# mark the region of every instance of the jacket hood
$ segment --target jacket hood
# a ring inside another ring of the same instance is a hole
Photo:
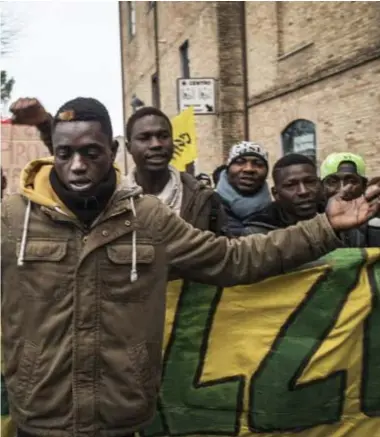
[[[54,157],[48,157],[35,160],[28,163],[22,171],[20,179],[20,192],[30,201],[43,206],[54,209],[58,209],[65,213],[66,215],[73,216],[72,212],[68,210],[55,193],[50,183],[49,176],[54,164]],[[117,191],[123,190],[128,192],[129,196],[127,197],[132,197],[142,193],[138,188],[130,189],[128,186],[126,179],[121,173],[120,168],[114,164],[117,177]]]
[[[184,172],[181,172],[180,175],[182,183],[188,187],[191,191],[196,192],[206,188],[208,188],[198,182],[193,176],[188,173]]]

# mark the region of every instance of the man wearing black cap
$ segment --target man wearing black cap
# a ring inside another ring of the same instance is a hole
[[[29,163],[21,174],[21,192],[4,198],[2,206],[2,349],[11,416],[19,429],[18,436],[85,437],[125,437],[143,429],[154,417],[161,375],[163,334],[165,317],[165,294],[169,268],[175,267],[184,272],[196,272],[201,281],[223,287],[251,283],[279,274],[316,259],[342,245],[335,232],[362,224],[379,209],[380,188],[375,188],[364,197],[349,202],[338,196],[331,199],[325,214],[285,230],[275,231],[267,236],[251,236],[232,240],[193,228],[154,196],[143,196],[140,188],[130,189],[113,166],[118,145],[113,142],[111,122],[106,108],[95,99],[79,98],[63,104],[54,118],[52,141],[54,156]]]

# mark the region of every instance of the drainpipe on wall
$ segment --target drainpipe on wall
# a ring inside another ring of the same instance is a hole
[[[119,0],[118,4],[119,8],[119,24],[120,46],[121,72],[122,78],[122,106],[123,128],[124,142],[126,138],[126,109],[125,88],[125,76],[124,67],[125,69],[124,60],[124,43],[125,39],[123,33],[123,25],[122,27],[123,19],[122,21],[123,13],[123,2]],[[126,147],[124,144],[123,151],[124,160],[125,168],[125,174],[129,173],[128,172],[128,167],[126,151]],[[126,14],[123,15],[126,16]]]
[[[161,103],[160,80],[160,63],[159,48],[158,25],[158,13],[159,1],[155,1],[154,4],[153,12],[154,26],[154,35],[155,57],[155,66],[157,78],[157,88],[158,90],[157,95],[158,99],[157,104],[158,109],[162,108],[161,107]]]
[[[249,97],[248,92],[248,76],[247,53],[247,49],[246,26],[246,8],[245,1],[240,1],[240,14],[241,36],[242,64],[243,96],[243,113],[244,135],[244,140],[249,141],[249,110],[248,103]]]

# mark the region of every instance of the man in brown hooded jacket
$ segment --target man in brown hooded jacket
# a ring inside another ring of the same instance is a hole
[[[79,98],[62,105],[53,121],[53,157],[31,162],[22,172],[20,193],[4,198],[2,208],[2,348],[11,415],[19,429],[19,436],[86,437],[127,436],[145,427],[154,416],[160,383],[163,332],[165,315],[165,294],[168,270],[173,266],[183,271],[195,270],[203,282],[222,286],[252,283],[316,259],[342,245],[334,232],[360,225],[378,211],[380,188],[374,188],[363,197],[350,202],[340,197],[332,198],[324,214],[284,230],[275,231],[267,236],[259,235],[233,240],[195,229],[155,197],[142,195],[139,188],[129,189],[113,165],[118,145],[112,141],[112,128],[107,109],[95,99]]]

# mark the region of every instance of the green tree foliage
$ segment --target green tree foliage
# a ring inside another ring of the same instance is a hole
[[[1,71],[1,102],[9,101],[10,99],[12,90],[15,82],[14,78],[9,78],[6,71],[2,70]]]

